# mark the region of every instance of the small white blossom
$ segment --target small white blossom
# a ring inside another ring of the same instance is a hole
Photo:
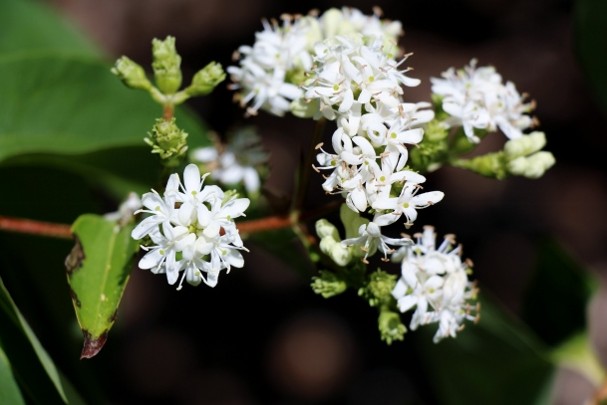
[[[142,202],[145,208],[136,211],[149,214],[133,229],[131,236],[137,240],[150,236],[153,245],[143,247],[147,252],[139,262],[140,269],[148,269],[155,273],[165,273],[169,284],[173,285],[178,282],[180,271],[182,274],[177,289],[181,289],[184,280],[194,286],[203,281],[211,287],[216,285],[218,276],[221,270],[229,271],[233,267],[242,267],[244,263],[240,250],[245,250],[233,219],[243,216],[250,200],[225,194],[218,186],[204,185],[206,175],[202,176],[196,164],[190,164],[185,168],[182,184],[177,173],[170,176],[163,197],[153,190],[143,195]]]
[[[346,239],[341,242],[344,246],[353,246],[363,251],[364,253],[363,262],[367,260],[368,256],[374,254],[377,249],[384,255],[384,260],[387,260],[387,255],[393,253],[394,249],[389,246],[405,246],[412,243],[409,238],[392,238],[382,235],[381,228],[379,225],[373,222],[370,222],[359,227],[359,235],[358,237]]]
[[[376,215],[374,221],[380,225],[385,226],[394,223],[403,215],[406,217],[405,227],[410,227],[417,218],[417,210],[430,206],[442,200],[444,196],[444,192],[436,191],[428,192],[417,194],[422,187],[418,184],[411,182],[406,182],[399,196],[397,197],[390,197],[386,195],[377,198],[373,204],[373,208],[380,211]],[[390,211],[384,214],[384,210]]]
[[[477,291],[473,283],[468,280],[468,274],[471,263],[461,261],[461,246],[455,247],[455,240],[453,235],[447,235],[439,247],[436,247],[436,235],[433,227],[426,226],[423,233],[416,235],[417,241],[415,245],[405,245],[392,255],[392,261],[402,261],[401,270],[401,276],[392,292],[400,311],[404,313],[415,308],[409,327],[414,331],[418,326],[433,323],[438,323],[438,329],[434,337],[434,343],[446,337],[455,337],[458,331],[462,330],[464,320],[477,321],[478,305],[472,303],[476,298]]]
[[[451,116],[445,123],[451,126],[462,126],[466,135],[471,142],[478,142],[479,138],[474,134],[474,128],[491,132],[495,131],[499,128],[509,139],[514,139],[522,136],[523,131],[534,125],[534,119],[528,115],[534,108],[534,102],[525,102],[525,96],[520,95],[512,82],[503,83],[502,78],[492,66],[476,67],[477,61],[473,59],[469,65],[457,71],[453,68],[442,73],[442,78],[432,78],[432,92],[442,97],[442,109]]]

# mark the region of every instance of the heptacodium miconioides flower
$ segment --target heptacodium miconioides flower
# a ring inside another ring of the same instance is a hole
[[[477,143],[479,139],[474,130],[484,130],[490,132],[500,130],[510,139],[515,139],[523,136],[523,131],[533,126],[536,122],[529,114],[535,107],[534,102],[525,102],[525,95],[520,95],[512,81],[503,83],[501,75],[491,66],[476,67],[477,62],[474,58],[469,64],[462,69],[457,70],[451,68],[442,73],[442,78],[431,78],[433,93],[442,97],[442,108],[449,116],[445,123],[451,126],[462,126],[467,137],[472,142]]]
[[[401,261],[401,276],[392,292],[393,297],[397,300],[397,306],[402,313],[415,309],[409,326],[414,331],[418,326],[433,323],[438,323],[438,329],[434,336],[434,341],[437,342],[446,337],[454,337],[463,327],[464,320],[478,321],[478,304],[474,303],[477,294],[477,290],[473,282],[469,281],[468,275],[471,271],[471,262],[461,260],[461,245],[455,246],[455,236],[447,235],[437,249],[436,244],[436,234],[433,227],[427,225],[422,233],[415,235],[417,240],[416,244],[406,244],[391,256],[393,261]]]
[[[213,288],[217,283],[220,270],[230,271],[231,267],[241,268],[245,264],[240,250],[246,250],[233,220],[243,215],[250,202],[248,198],[238,198],[232,193],[226,193],[216,185],[204,185],[205,175],[201,176],[198,166],[190,163],[185,169],[182,183],[178,174],[172,174],[169,178],[164,192],[162,196],[154,190],[142,196],[142,203],[144,207],[136,212],[150,214],[133,229],[131,236],[138,241],[149,235],[152,244],[141,247],[147,251],[138,264],[141,269],[148,269],[156,274],[165,273],[169,284],[173,285],[179,281],[177,289],[181,289],[184,280],[195,286],[203,282]]]

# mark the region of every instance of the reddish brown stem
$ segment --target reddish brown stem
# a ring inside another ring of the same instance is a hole
[[[165,105],[163,109],[163,116],[164,120],[169,121],[173,118],[174,110],[173,106],[171,105]]]
[[[70,239],[72,236],[70,225],[20,218],[0,216],[0,231],[5,231],[66,239]],[[287,215],[275,215],[252,220],[238,222],[237,226],[241,233],[246,234],[255,233],[269,230],[273,230],[287,228],[293,225],[295,220]],[[317,217],[328,211],[335,209],[335,204],[331,203],[318,210],[307,212],[299,217],[300,221]]]
[[[53,223],[20,218],[15,218],[0,216],[0,230],[43,236],[67,239],[71,239],[72,235],[70,226],[65,224]]]
[[[273,230],[286,228],[292,225],[290,218],[287,216],[270,216],[261,218],[247,221],[238,222],[237,226],[240,232],[244,234],[258,232],[268,230]]]
[[[16,218],[0,216],[0,230],[5,231],[29,234],[43,236],[70,239],[72,234],[69,225],[65,224],[53,223],[20,218]],[[286,216],[271,216],[262,218],[238,223],[239,230],[243,233],[254,233],[267,230],[272,230],[286,228],[291,226],[291,220]]]

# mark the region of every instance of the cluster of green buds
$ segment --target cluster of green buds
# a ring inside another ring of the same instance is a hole
[[[160,104],[163,108],[163,118],[158,120],[144,141],[152,147],[152,153],[157,154],[161,157],[163,164],[168,167],[176,166],[181,158],[184,158],[187,150],[187,134],[177,126],[173,115],[175,106],[183,103],[191,97],[207,95],[220,83],[227,77],[220,64],[212,62],[200,70],[193,76],[190,85],[181,90],[183,79],[181,68],[181,58],[176,49],[174,36],[167,36],[165,40],[153,39],[152,44],[153,59],[152,64],[154,83],[150,81],[143,67],[126,56],[120,57],[110,71],[120,78],[123,83],[130,88],[143,90],[148,92],[153,100]]]
[[[167,167],[171,167],[178,166],[180,159],[185,156],[188,149],[187,140],[188,134],[177,126],[174,117],[168,120],[161,118],[157,119],[155,124],[152,130],[144,140],[147,144],[151,146],[153,154],[158,154]]]
[[[504,145],[503,150],[479,156],[469,159],[457,159],[452,162],[454,166],[470,170],[482,175],[499,179],[503,179],[513,175],[536,179],[542,176],[551,167],[555,164],[555,158],[551,152],[541,150],[546,144],[546,138],[543,132],[536,131],[528,135],[507,141]]]
[[[168,36],[165,40],[153,39],[152,44],[153,59],[152,64],[155,86],[150,82],[144,69],[125,55],[118,59],[111,71],[121,79],[126,86],[133,88],[148,91],[154,100],[164,106],[175,106],[181,104],[191,97],[209,94],[215,87],[225,79],[226,75],[219,63],[212,62],[197,72],[193,77],[190,85],[184,89],[180,90],[182,83],[181,58],[176,49],[174,37]]]
[[[389,344],[396,340],[403,340],[407,330],[402,321],[396,307],[396,301],[391,293],[396,284],[397,276],[378,269],[374,273],[366,274],[366,265],[363,261],[363,257],[366,252],[357,247],[344,245],[341,239],[337,227],[325,219],[321,219],[316,222],[316,232],[320,239],[319,246],[322,253],[330,259],[332,270],[321,270],[312,280],[311,286],[314,292],[326,298],[334,297],[344,292],[349,288],[354,290],[373,307],[377,308],[379,312],[378,321],[379,332],[382,340]],[[351,211],[344,203],[340,211],[340,219],[346,231],[346,238],[355,237],[360,225],[366,225],[370,221]],[[376,250],[376,245],[370,248]]]

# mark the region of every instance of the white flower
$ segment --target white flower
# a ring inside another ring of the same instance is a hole
[[[380,211],[375,216],[374,221],[380,225],[385,226],[393,223],[400,219],[401,215],[405,215],[406,221],[405,226],[410,227],[417,218],[417,210],[430,206],[442,200],[444,196],[444,192],[435,191],[416,194],[421,189],[420,185],[410,181],[405,183],[399,196],[397,197],[390,197],[386,195],[378,197],[373,204],[373,208]],[[385,210],[391,211],[387,213],[381,212]]]
[[[244,262],[239,250],[246,250],[233,220],[243,215],[249,204],[249,199],[226,195],[218,186],[204,185],[204,178],[195,164],[190,164],[185,169],[182,184],[177,174],[170,175],[163,198],[154,191],[143,195],[142,202],[146,209],[136,211],[150,214],[133,229],[131,236],[137,240],[149,235],[153,245],[143,247],[147,252],[139,262],[140,269],[149,269],[154,273],[166,273],[168,283],[174,285],[179,279],[179,273],[183,272],[177,288],[181,289],[184,280],[194,286],[203,281],[210,286],[215,286],[220,271],[243,266]]]
[[[458,331],[462,330],[464,320],[476,321],[478,317],[478,305],[473,304],[477,293],[474,284],[467,279],[471,264],[467,262],[462,262],[460,257],[461,251],[461,246],[455,247],[455,240],[453,235],[446,235],[441,245],[436,249],[436,235],[433,227],[426,226],[423,233],[416,235],[417,241],[415,245],[405,245],[392,255],[392,261],[402,261],[401,270],[401,276],[392,292],[400,311],[404,313],[415,308],[409,327],[414,330],[420,325],[438,322],[439,326],[434,338],[435,343],[446,337],[455,337]]]
[[[499,128],[509,139],[515,139],[522,136],[524,130],[534,125],[534,119],[528,115],[534,108],[534,102],[525,103],[525,96],[520,95],[512,82],[502,83],[502,78],[492,66],[476,67],[477,60],[473,59],[469,65],[457,71],[453,67],[442,73],[442,78],[431,78],[433,93],[443,97],[442,102],[442,109],[451,116],[445,123],[452,126],[463,126],[464,131],[469,140],[476,143],[479,139],[474,132],[474,128],[491,132],[495,131]]]
[[[368,256],[374,254],[377,249],[384,254],[384,260],[387,260],[387,255],[393,253],[395,250],[388,245],[397,246],[405,246],[412,243],[409,238],[392,238],[382,235],[380,226],[374,222],[370,222],[359,227],[359,236],[354,238],[346,239],[341,242],[344,246],[354,246],[360,248],[364,253],[363,261],[366,262]]]

